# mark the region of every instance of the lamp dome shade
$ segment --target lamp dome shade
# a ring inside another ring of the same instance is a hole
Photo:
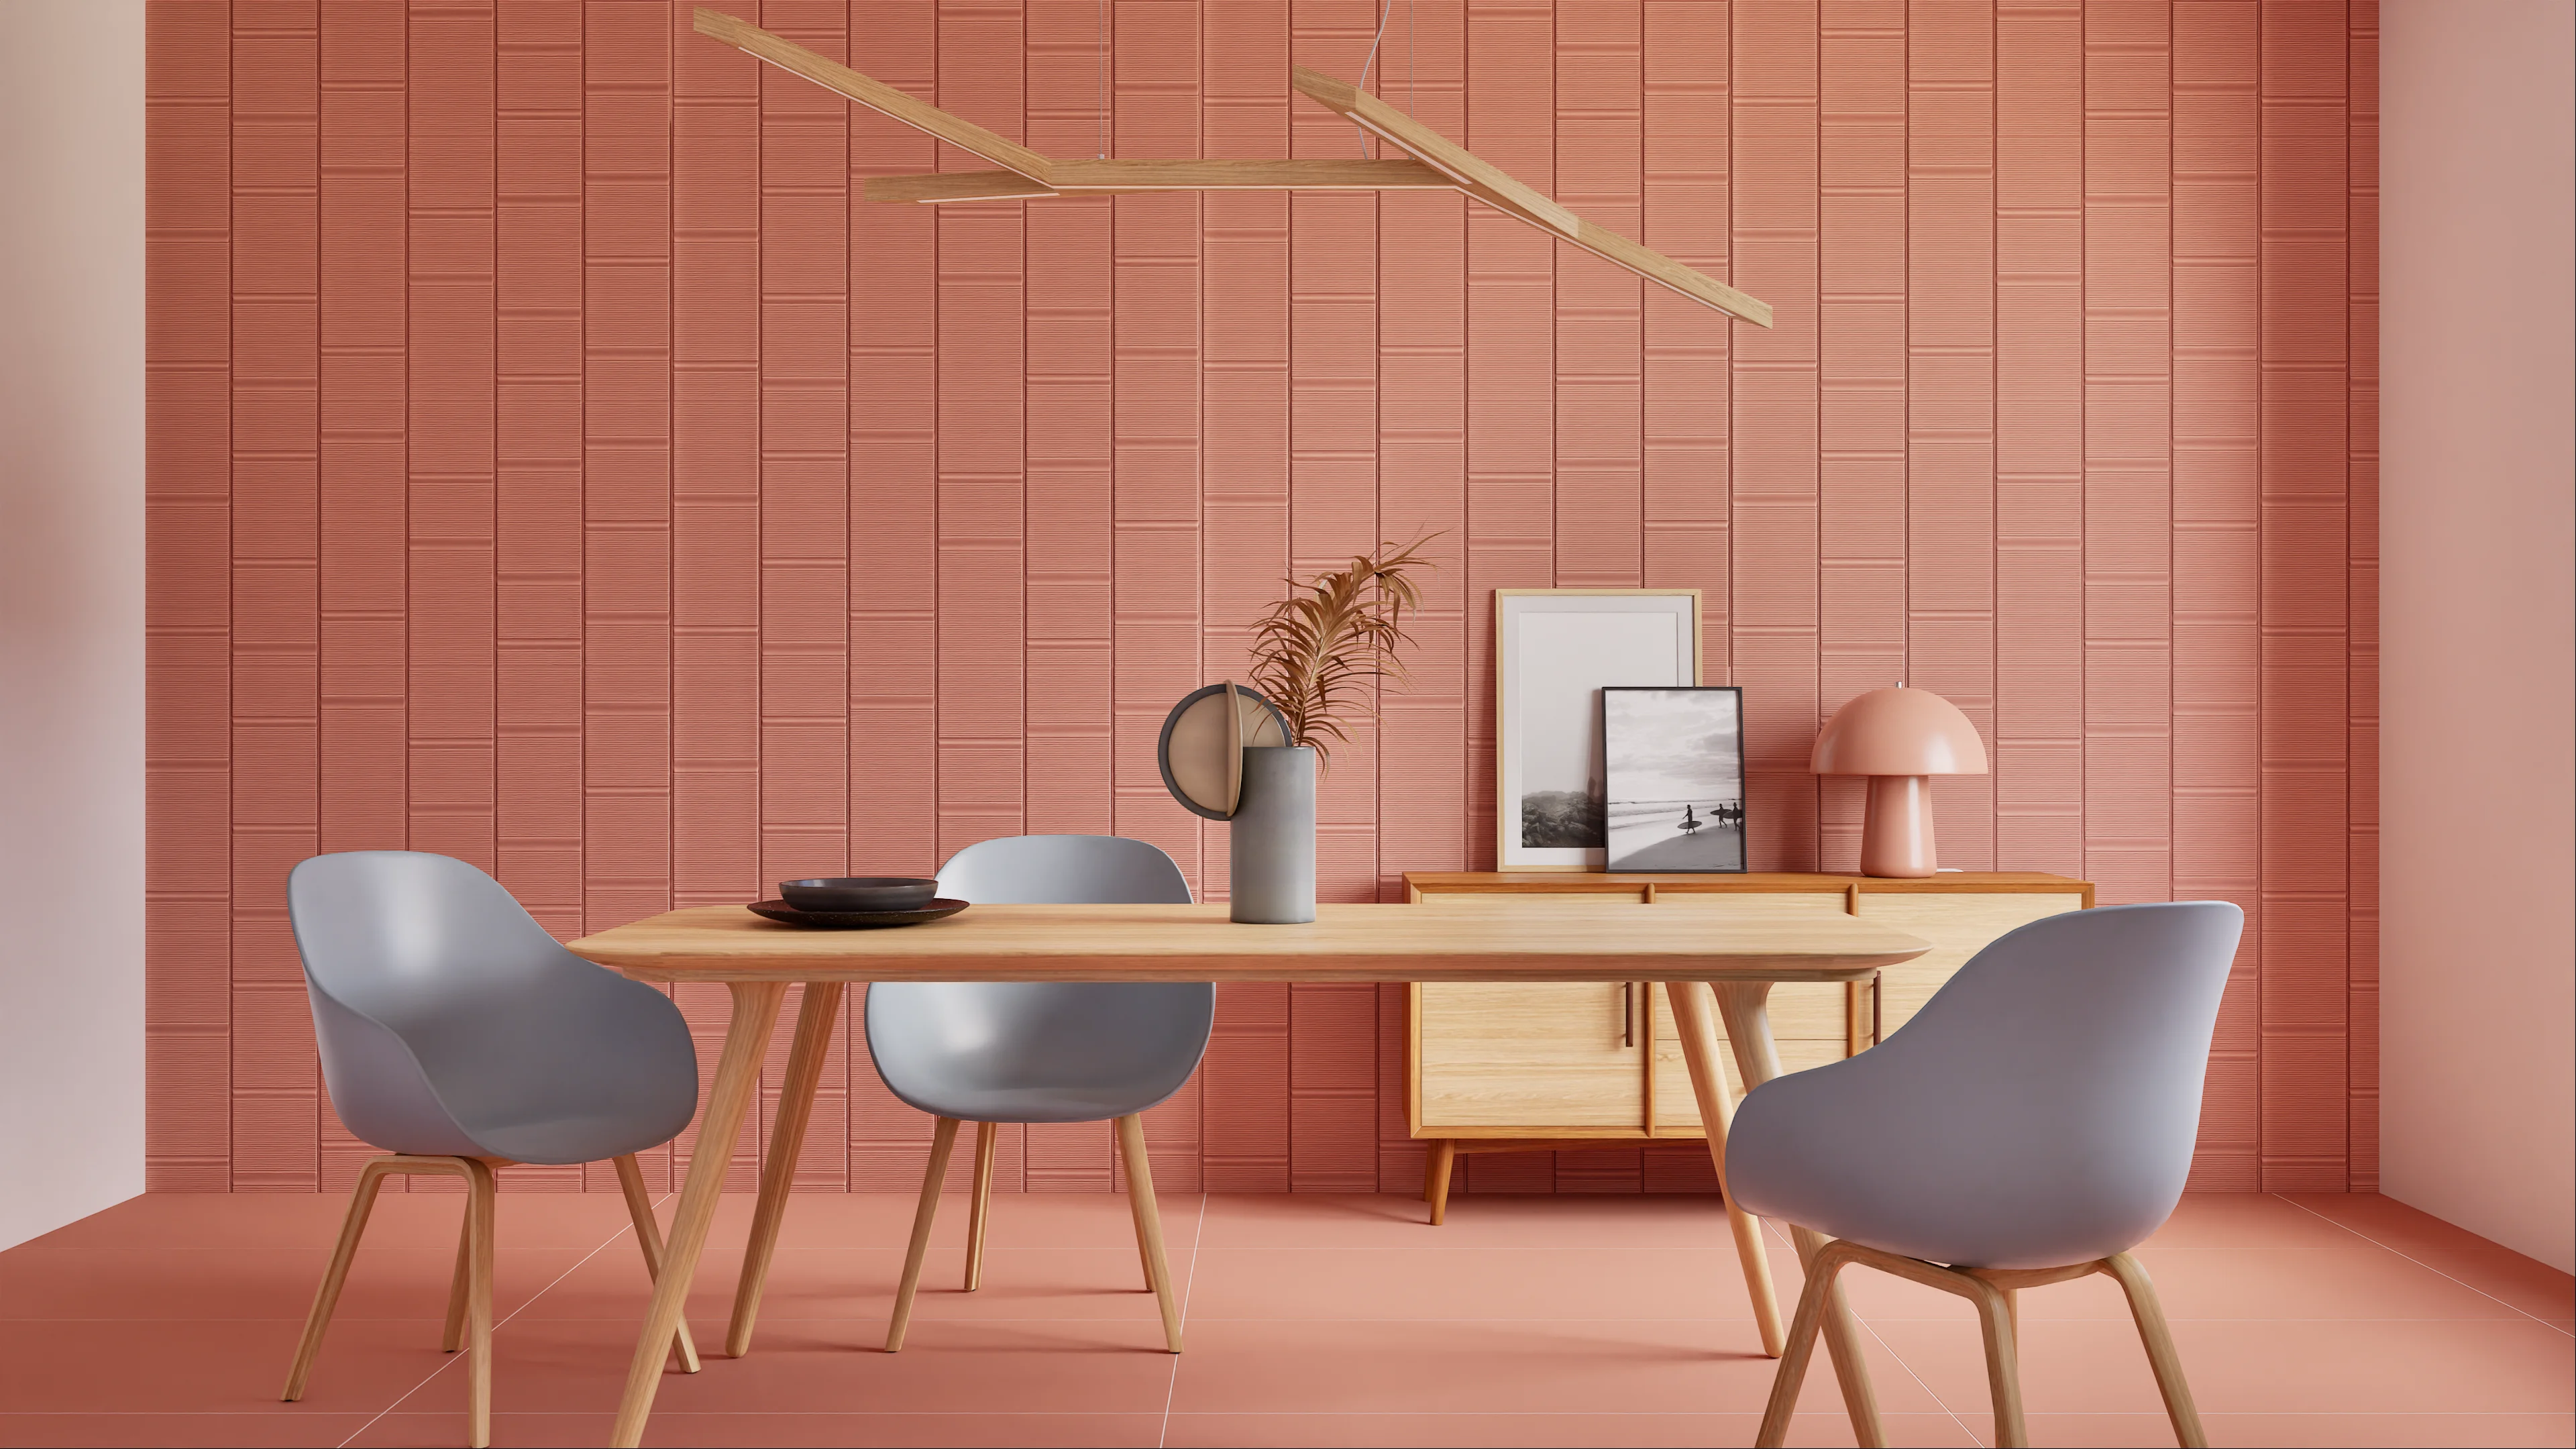
[[[1956,706],[1931,691],[1900,686],[1866,691],[1839,709],[1816,739],[1810,769],[1817,774],[1905,776],[1988,773],[1987,753],[1974,726]]]

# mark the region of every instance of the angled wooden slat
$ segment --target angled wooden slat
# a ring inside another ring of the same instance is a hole
[[[917,100],[900,91],[736,17],[700,7],[694,11],[693,27],[697,32],[820,84],[847,98],[1044,185],[1049,181],[1050,158],[961,118]]]
[[[1292,67],[1291,84],[1299,91],[1408,152],[1493,206],[1576,239],[1583,223],[1572,212],[1408,116],[1350,84],[1303,67]]]
[[[1447,188],[1455,184],[1445,174],[1419,161],[1396,159],[1217,160],[1203,159],[1068,159],[1054,162],[1052,183],[1058,190],[1071,191],[1113,187],[1132,190],[1333,189],[1365,190]]]
[[[1065,194],[1110,195],[1167,190],[1335,189],[1347,190],[1454,189],[1455,183],[1438,171],[1413,160],[1273,160],[1111,159],[1052,161],[1053,185],[1043,187],[1014,172],[979,172],[871,178],[864,193],[870,201],[916,203],[1040,197]]]
[[[873,177],[866,179],[864,194],[868,201],[910,203],[1042,198],[1060,195],[1056,189],[1034,181],[1014,171],[998,170]]]
[[[1773,325],[1771,306],[1624,236],[1585,220],[1574,238],[1574,243],[1653,282],[1740,319],[1768,329]]]
[[[1557,235],[1647,279],[1736,318],[1767,328],[1773,326],[1770,306],[1628,238],[1584,220],[1364,91],[1301,66],[1291,70],[1294,88],[1417,156],[1427,165],[1452,178],[1459,189],[1503,213]]]

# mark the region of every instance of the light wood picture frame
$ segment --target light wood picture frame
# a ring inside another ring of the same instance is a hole
[[[1497,819],[1498,870],[1601,871],[1607,861],[1600,691],[1605,686],[1693,687],[1700,683],[1699,589],[1496,589],[1495,594]]]

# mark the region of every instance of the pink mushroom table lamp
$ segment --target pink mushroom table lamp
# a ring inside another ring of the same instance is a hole
[[[1937,870],[1928,775],[1988,772],[1987,755],[1975,727],[1955,705],[1929,691],[1899,685],[1865,692],[1840,708],[1818,736],[1810,762],[1813,773],[1869,776],[1861,862],[1862,874],[1875,877],[1929,877]]]

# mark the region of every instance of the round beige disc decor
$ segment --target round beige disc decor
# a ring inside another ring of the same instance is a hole
[[[1195,814],[1213,820],[1231,820],[1241,800],[1242,748],[1249,746],[1281,746],[1288,743],[1286,724],[1275,708],[1259,694],[1229,681],[1196,690],[1177,703],[1163,725],[1157,754],[1163,780],[1176,800]]]

